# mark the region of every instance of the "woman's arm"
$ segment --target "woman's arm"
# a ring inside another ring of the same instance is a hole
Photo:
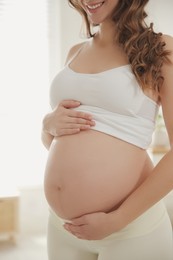
[[[161,91],[161,101],[165,123],[169,136],[171,146],[170,150],[157,165],[153,170],[148,178],[124,201],[118,209],[109,213],[99,212],[86,215],[80,217],[72,220],[72,224],[65,224],[64,226],[68,231],[77,236],[83,239],[101,239],[110,234],[119,231],[146,211],[160,200],[166,195],[173,189],[173,38],[166,35],[164,39],[167,47],[172,53],[170,57],[172,64],[164,64],[163,68],[164,84]]]
[[[166,43],[167,49],[171,51],[170,59],[172,64],[164,64],[163,69],[164,82],[163,86],[161,90],[161,102],[163,113],[165,123],[169,137],[171,147],[170,151],[166,154],[153,170],[150,176],[145,180],[143,184],[136,189],[124,202],[117,211],[112,213],[112,217],[118,213],[121,217],[121,222],[119,223],[120,227],[125,226],[147,210],[161,199],[170,192],[173,188],[173,38],[169,36],[164,36],[164,40]]]
[[[163,113],[165,123],[169,137],[171,147],[170,151],[166,154],[153,170],[153,171],[143,184],[126,199],[119,209],[123,226],[129,223],[161,199],[170,192],[173,188],[173,38],[169,36],[164,36],[164,40],[166,43],[167,49],[171,51],[170,59],[172,64],[164,64],[162,73],[164,77],[164,83],[161,90],[161,102]]]

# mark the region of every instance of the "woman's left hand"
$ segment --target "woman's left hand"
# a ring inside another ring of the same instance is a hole
[[[87,214],[78,218],[73,219],[70,224],[69,222],[64,224],[64,228],[69,232],[81,239],[90,240],[98,240],[102,239],[111,234],[115,232],[114,227],[114,222],[113,224],[109,217],[109,213],[99,212],[95,213]]]

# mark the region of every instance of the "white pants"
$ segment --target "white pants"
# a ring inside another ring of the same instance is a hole
[[[173,249],[172,228],[168,214],[162,202],[159,202],[122,230],[107,237],[105,239],[92,241],[79,239],[66,231],[62,225],[62,220],[51,210],[48,223],[48,232],[47,243],[49,260],[173,260]]]

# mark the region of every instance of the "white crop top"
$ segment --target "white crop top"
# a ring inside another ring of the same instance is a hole
[[[131,70],[130,64],[107,70],[103,72],[92,74],[87,74],[75,72],[71,69],[69,65],[66,65],[55,77],[50,88],[50,104],[52,108],[58,105],[61,100],[70,99],[81,101],[81,105],[74,109],[81,111],[91,113],[96,124],[91,128],[93,129],[107,134],[123,140],[144,149],[147,149],[151,142],[153,133],[155,126],[155,121],[159,106],[154,101],[144,94],[137,82],[135,77]]]

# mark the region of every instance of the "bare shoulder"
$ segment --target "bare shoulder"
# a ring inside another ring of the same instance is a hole
[[[172,83],[170,84],[167,84],[167,86],[170,85],[169,86],[171,85],[172,87],[173,81],[172,73],[173,67],[173,37],[169,35],[162,35],[162,38],[166,45],[165,46],[165,50],[168,51],[169,51],[169,57],[168,55],[169,61],[170,62],[165,62],[163,65],[162,69],[162,73],[165,79],[165,83],[166,82],[168,78]]]
[[[82,46],[85,46],[83,45],[87,42],[83,42],[79,43],[71,47],[67,55],[67,57],[65,63],[66,63],[80,50]]]
[[[162,37],[163,42],[165,42],[165,50],[169,52],[169,56],[168,57],[170,62],[167,63],[166,61],[163,65],[162,72],[165,76],[168,74],[170,74],[170,70],[171,70],[171,74],[172,76],[173,62],[173,37],[169,35],[163,34]]]
[[[162,37],[165,42],[169,44],[169,43],[173,43],[173,37],[172,36],[167,34],[163,34]]]
[[[165,49],[169,51],[170,53],[169,58],[170,62],[169,63],[165,63],[163,64],[162,73],[164,80],[163,84],[160,90],[161,103],[163,112],[164,118],[165,123],[169,137],[171,146],[173,145],[173,115],[172,111],[173,97],[173,72],[172,74],[173,68],[173,37],[172,37],[168,35],[163,35],[163,40],[166,44]]]
[[[166,45],[166,47],[165,45],[166,50],[170,51],[170,58],[172,61],[173,63],[173,37],[169,35],[163,34],[162,38]]]

